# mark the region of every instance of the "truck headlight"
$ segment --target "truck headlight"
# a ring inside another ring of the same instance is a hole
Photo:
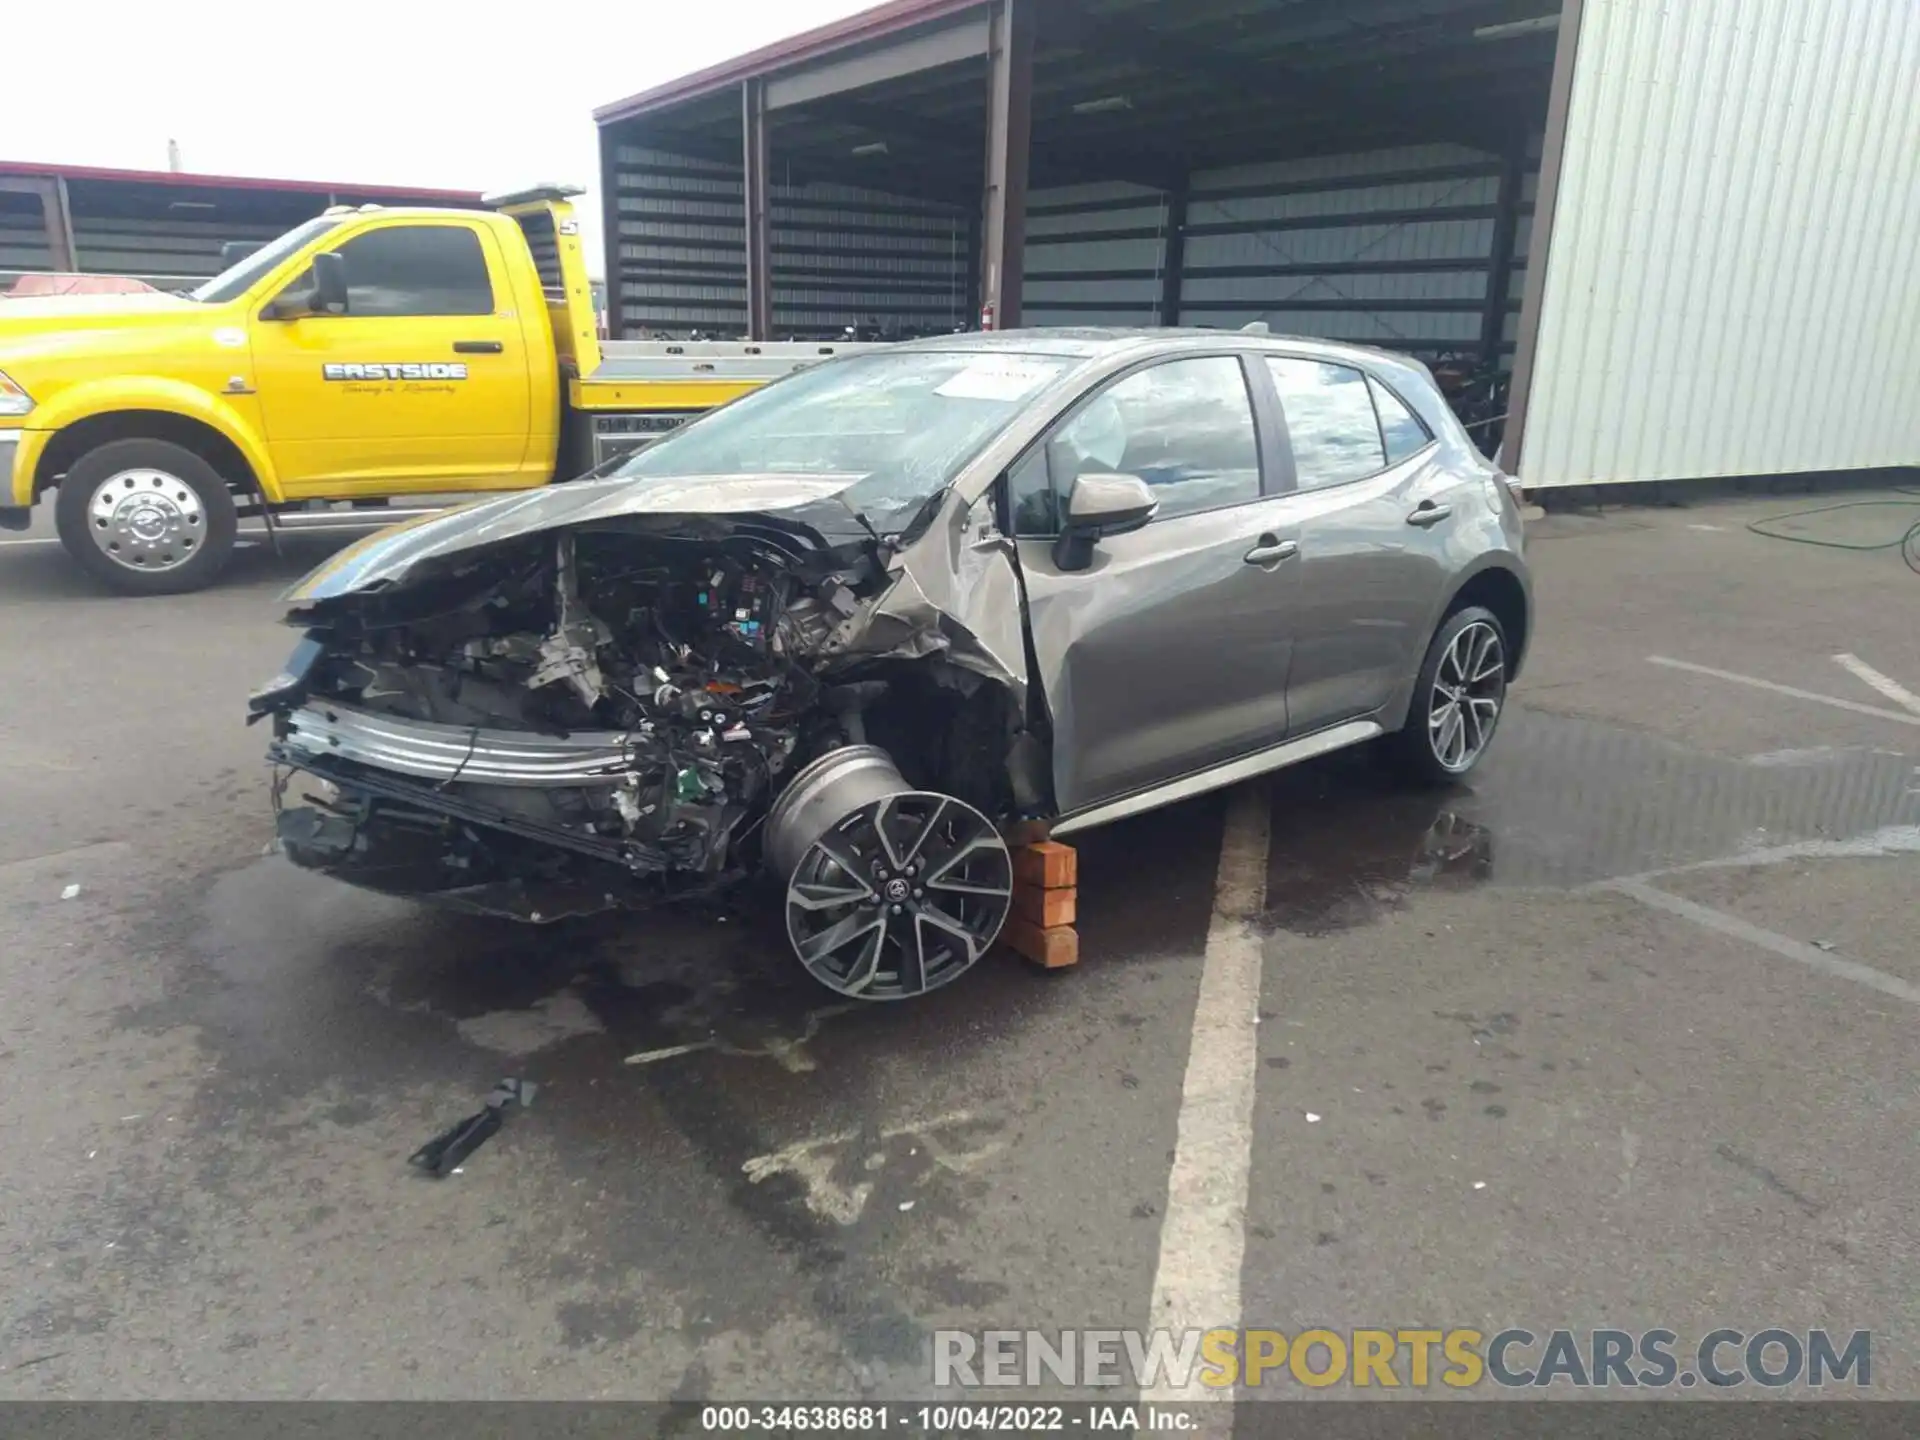
[[[4,373],[0,371],[0,416],[24,416],[33,409],[35,403],[30,395]]]

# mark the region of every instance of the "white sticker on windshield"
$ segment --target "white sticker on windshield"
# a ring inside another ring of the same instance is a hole
[[[1001,401],[1018,400],[1039,389],[1058,374],[1059,367],[1010,357],[995,356],[972,362],[936,388],[934,393],[949,398]]]

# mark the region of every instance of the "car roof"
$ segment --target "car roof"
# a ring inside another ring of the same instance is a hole
[[[1193,327],[1037,327],[990,332],[966,332],[902,342],[903,348],[944,351],[969,351],[1038,354],[1090,360],[1120,349],[1161,350],[1170,352],[1229,343],[1235,348],[1273,349],[1353,363],[1419,365],[1411,356],[1388,350],[1306,336]]]
[[[1286,354],[1369,371],[1418,413],[1431,432],[1461,446],[1471,446],[1424,360],[1404,352],[1316,338],[1246,330],[1224,330],[1193,327],[1084,327],[1040,327],[992,332],[958,333],[899,343],[898,348],[926,351],[1039,355],[1070,360],[1075,374],[1110,360],[1123,365],[1132,360],[1227,349],[1252,354]]]

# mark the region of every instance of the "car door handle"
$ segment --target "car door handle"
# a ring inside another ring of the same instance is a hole
[[[503,352],[504,347],[503,342],[496,340],[462,340],[453,342],[452,349],[456,354],[498,354]]]
[[[1271,536],[1263,536],[1258,544],[1247,552],[1244,558],[1245,563],[1252,565],[1271,565],[1297,556],[1299,548],[1297,542],[1290,540],[1283,541]]]
[[[1445,504],[1437,504],[1429,499],[1422,502],[1407,518],[1407,523],[1424,528],[1437,524],[1449,518],[1452,512],[1452,506]]]

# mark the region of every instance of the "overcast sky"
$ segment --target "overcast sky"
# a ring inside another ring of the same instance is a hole
[[[52,32],[18,48],[0,86],[0,159],[165,170],[171,138],[189,171],[328,181],[493,190],[549,179],[598,188],[595,107],[866,8],[875,0],[568,0],[500,5],[271,3],[263,5],[160,0],[120,23],[98,10],[84,23],[51,18]],[[598,196],[588,196],[589,263],[601,270]]]

